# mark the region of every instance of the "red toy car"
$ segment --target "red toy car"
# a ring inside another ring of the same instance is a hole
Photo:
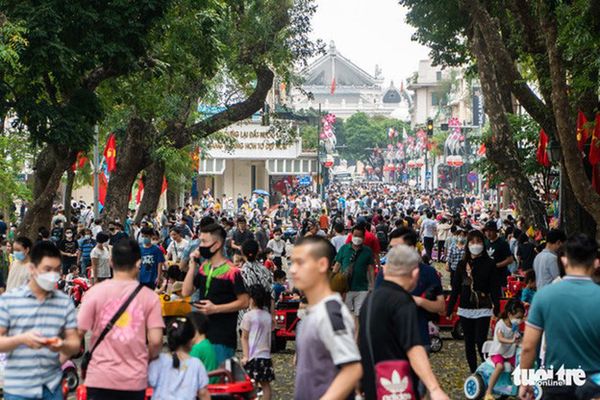
[[[298,310],[300,306],[300,300],[287,296],[282,295],[282,299],[277,303],[275,313],[275,330],[273,330],[271,351],[274,353],[284,350],[286,346],[287,341],[291,340],[295,340],[296,334],[296,329],[297,325],[300,320],[298,317]]]
[[[437,324],[440,329],[451,329],[451,334],[454,339],[463,339],[464,335],[463,334],[462,326],[460,323],[460,318],[456,314],[458,307],[458,301],[454,308],[452,318],[447,318],[446,315],[440,315],[439,320]],[[444,291],[445,301],[447,310],[449,302],[450,296],[451,291]]]
[[[212,371],[208,373],[209,378],[219,377],[220,381],[217,383],[208,385],[208,390],[213,400],[256,400],[256,391],[253,382],[245,371],[241,366],[236,359],[227,359],[224,363],[222,368]],[[77,388],[76,400],[87,400],[87,388],[82,385]],[[153,389],[149,387],[146,391],[146,400],[151,400],[153,393]]]

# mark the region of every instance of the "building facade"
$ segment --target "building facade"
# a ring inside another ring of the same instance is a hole
[[[336,117],[344,119],[358,112],[363,112],[369,115],[381,115],[405,120],[409,118],[410,97],[402,85],[398,89],[392,82],[389,86],[385,85],[381,70],[377,65],[373,76],[342,55],[336,48],[332,41],[327,53],[312,63],[301,72],[304,82],[301,86],[292,88],[288,105],[296,111],[313,109],[318,110],[320,105],[322,110],[336,115]]]
[[[275,131],[272,126],[264,126],[256,117],[235,124],[223,130],[222,134],[229,138],[229,145],[222,142],[214,142],[203,152],[203,156],[199,163],[199,175],[198,186],[199,190],[210,190],[213,195],[220,197],[224,195],[228,197],[234,197],[240,194],[247,196],[256,190],[263,190],[270,193],[274,201],[283,194],[287,194],[292,188],[300,184],[313,181],[312,177],[317,172],[316,163],[316,153],[303,152],[300,138],[296,136],[287,142],[281,141],[282,135]]]

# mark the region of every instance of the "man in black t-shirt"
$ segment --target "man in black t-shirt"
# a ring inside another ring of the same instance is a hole
[[[61,253],[62,257],[62,271],[63,275],[69,274],[70,266],[77,265],[79,248],[78,244],[73,235],[73,231],[70,227],[65,230],[65,239],[60,241],[58,247]]]
[[[232,236],[231,248],[236,251],[241,253],[241,247],[243,243],[247,240],[254,239],[254,234],[247,229],[247,223],[244,217],[240,217],[237,221],[237,228],[233,231]]]
[[[413,398],[418,398],[418,378],[422,381],[429,393],[429,398],[433,400],[444,400],[449,399],[441,388],[432,370],[423,344],[419,326],[417,307],[410,292],[416,287],[419,279],[419,265],[420,257],[415,249],[403,244],[394,247],[387,255],[387,262],[383,267],[385,271],[385,278],[380,287],[375,290],[364,303],[360,313],[359,345],[364,373],[362,381],[362,389],[367,399],[377,398],[374,370],[374,365],[382,361],[399,360],[406,360],[410,362]],[[380,377],[391,381],[390,377]],[[408,390],[402,393],[409,394]]]
[[[497,267],[495,272],[494,287],[493,289],[499,297],[502,297],[502,287],[505,287],[507,283],[507,276],[509,275],[508,266],[515,261],[508,244],[503,238],[498,235],[497,223],[492,220],[487,222],[484,228],[484,232],[488,240],[487,247],[488,254],[494,261]],[[496,314],[499,310],[495,310]]]
[[[195,309],[205,313],[209,319],[207,337],[213,345],[215,351],[218,365],[227,358],[233,357],[237,343],[237,335],[236,328],[239,310],[247,308],[249,301],[240,271],[229,262],[222,254],[226,236],[225,230],[219,225],[211,224],[202,228],[199,238],[200,246],[192,255],[194,262],[189,268],[184,281],[182,292],[183,296],[190,296],[195,290],[199,290],[201,300],[193,304]],[[197,260],[201,257],[206,260],[199,268]]]

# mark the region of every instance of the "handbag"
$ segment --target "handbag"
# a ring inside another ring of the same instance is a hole
[[[345,271],[341,271],[333,272],[330,279],[330,285],[332,290],[343,294],[349,291],[351,285],[354,265],[358,257],[362,251],[362,247],[357,251],[355,251],[351,257],[349,266]]]
[[[87,373],[87,369],[92,358],[93,353],[95,350],[107,335],[137,295],[144,286],[140,283],[121,306],[105,327],[98,338],[94,345],[90,351],[86,351],[82,359],[81,366],[81,371],[82,379],[86,380],[85,379]]]
[[[471,276],[467,276],[463,282],[463,285],[468,285],[470,290],[470,295],[469,299],[471,304],[474,305],[474,309],[487,309],[492,308],[492,301],[490,295],[486,294],[485,292],[479,291],[474,290],[474,280]]]
[[[368,299],[368,302],[365,331],[367,343],[375,378],[376,399],[380,400],[392,398],[396,399],[409,400],[416,399],[414,390],[410,364],[407,360],[388,360],[375,363],[371,337],[371,324],[372,306],[374,294],[372,292]]]

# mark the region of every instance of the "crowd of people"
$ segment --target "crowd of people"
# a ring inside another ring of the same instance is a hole
[[[512,210],[500,212],[485,198],[441,191],[425,193],[405,186],[384,184],[331,185],[323,198],[305,188],[276,200],[259,194],[218,199],[205,190],[197,204],[145,215],[136,222],[132,209],[124,220],[94,219],[91,205],[74,201],[71,220],[57,207],[50,227],[40,227],[38,238],[19,237],[0,215],[0,281],[5,292],[0,298],[0,352],[7,354],[4,382],[5,399],[62,399],[61,363],[81,351],[81,338],[87,338],[88,353],[83,357],[88,400],[144,399],[146,387],[153,387],[155,399],[210,399],[208,373],[236,354],[266,400],[273,397],[271,382],[276,379],[271,353],[274,308],[285,294],[297,299],[303,312],[296,334],[294,399],[303,400],[360,398],[379,399],[382,393],[412,394],[413,398],[449,399],[431,368],[429,324],[441,316],[458,316],[464,333],[465,361],[472,373],[477,369],[494,319],[490,358],[495,367],[485,399],[493,398],[492,387],[508,363],[514,368],[517,345],[522,348],[521,368],[549,365],[583,369],[589,378],[600,371],[600,313],[590,312],[599,300],[597,241],[580,234],[567,237],[560,229],[536,234],[522,218],[514,219]],[[592,399],[600,393],[598,382],[590,378],[583,387],[564,386],[544,389],[544,399]],[[158,293],[190,299],[194,312],[164,324]],[[78,308],[58,286],[81,276],[91,284]],[[527,286],[502,307],[509,275],[522,275]],[[391,368],[403,377],[391,381],[383,376]],[[521,399],[531,398],[531,386],[521,386]],[[526,320],[524,335],[517,328]]]

